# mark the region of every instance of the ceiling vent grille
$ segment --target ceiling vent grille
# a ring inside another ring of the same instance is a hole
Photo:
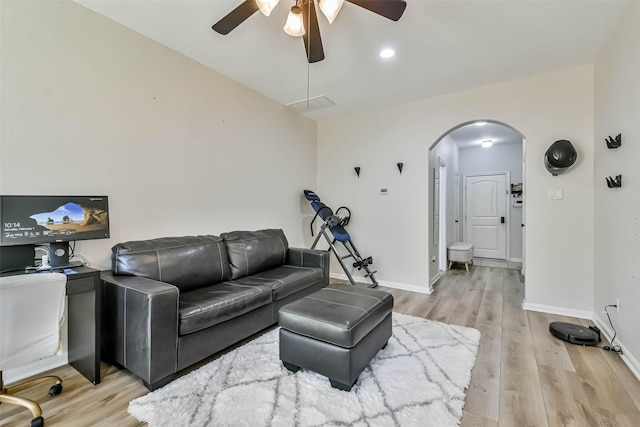
[[[317,110],[337,105],[333,101],[324,95],[320,95],[315,97],[298,101],[291,103],[285,105],[292,108],[295,110],[303,113]]]

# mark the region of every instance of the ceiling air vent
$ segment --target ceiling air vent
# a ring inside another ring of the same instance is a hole
[[[323,95],[315,97],[298,101],[291,103],[285,105],[292,108],[295,110],[303,113],[317,110],[329,107],[336,105],[332,100]]]

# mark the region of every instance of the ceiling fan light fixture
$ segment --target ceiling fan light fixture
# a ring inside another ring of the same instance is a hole
[[[259,9],[265,16],[269,16],[271,12],[275,7],[278,4],[279,0],[255,0],[256,3]]]
[[[289,0],[294,5],[288,15],[286,23],[283,28],[286,33],[294,37],[302,37],[306,54],[308,64],[319,62],[325,59],[316,8],[321,7],[322,12],[331,23],[340,11],[345,0]],[[260,9],[264,15],[270,15],[279,3],[279,0],[233,0],[241,3],[214,24],[211,29],[219,34],[224,35],[228,34],[252,16]],[[406,0],[346,0],[359,7],[393,21],[398,21],[405,11],[407,4]]]
[[[295,37],[299,37],[304,35],[305,31],[303,19],[302,10],[298,5],[294,5],[289,13],[287,20],[283,29],[289,35]]]
[[[255,0],[257,5],[259,9],[265,16],[269,16],[271,12],[279,2],[279,0]]]
[[[330,24],[332,24],[339,12],[344,3],[344,0],[319,0],[319,7],[328,20]]]

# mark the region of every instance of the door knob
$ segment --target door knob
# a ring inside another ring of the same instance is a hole
[[[505,222],[505,218],[503,215],[501,218],[501,223],[504,224]]]

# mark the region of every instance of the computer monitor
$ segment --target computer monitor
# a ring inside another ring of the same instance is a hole
[[[19,260],[15,260],[11,263],[26,262],[26,253],[31,253],[24,246],[33,248],[38,245],[49,244],[50,248],[49,258],[53,268],[69,264],[69,241],[109,238],[108,196],[84,196],[0,195],[0,246],[3,250],[3,258],[14,258],[10,255],[20,253]],[[25,266],[33,264],[33,257]],[[8,266],[4,265],[0,269],[4,270]]]

